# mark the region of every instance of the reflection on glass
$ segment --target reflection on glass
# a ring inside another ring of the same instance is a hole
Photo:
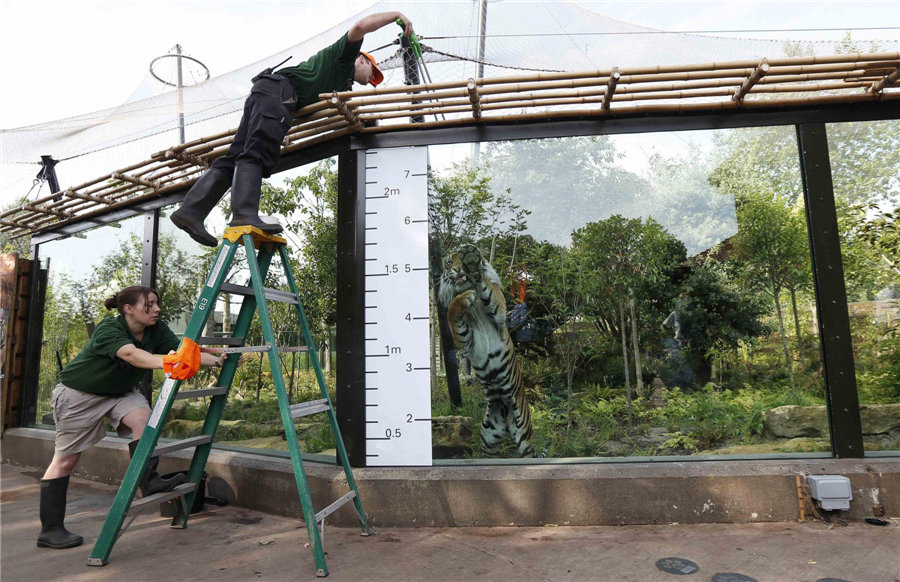
[[[900,121],[880,121],[863,123],[829,124],[827,130],[842,248],[842,256],[848,297],[851,332],[865,451],[900,450],[900,224],[897,213],[900,202]]]
[[[140,284],[141,276],[143,221],[140,216],[40,245],[39,253],[42,262],[49,266],[43,328],[36,419],[36,423],[53,424],[50,396],[58,381],[61,369],[78,354],[87,342],[97,323],[106,317],[117,315],[105,309],[103,300],[126,286]]]
[[[274,176],[264,183],[261,213],[276,215],[284,225],[293,270],[316,343],[329,389],[334,390],[334,359],[333,348],[336,284],[336,165],[332,159],[316,165]],[[215,441],[219,445],[287,451],[288,445],[280,415],[268,354],[250,353],[244,355],[234,377]],[[174,226],[168,218],[174,207],[164,209],[160,222],[160,248],[158,277],[169,285],[163,295],[177,302],[179,316],[171,326],[176,333],[183,333],[219,249],[201,246]],[[307,354],[292,352],[279,355],[290,402],[295,403],[322,398]],[[163,437],[184,438],[201,434],[209,399],[179,401],[163,433]],[[221,294],[202,333],[203,338],[233,337],[243,299],[241,295]],[[309,453],[327,452],[335,447],[333,437],[324,413],[299,419],[295,422],[302,451]],[[269,301],[268,306],[278,345],[284,347],[304,345],[294,305]],[[220,237],[230,219],[227,196],[205,221],[207,231]],[[249,285],[250,276],[244,251],[239,249],[226,280],[228,284]],[[182,390],[217,386],[218,370],[202,369],[196,377],[183,385]],[[280,260],[277,256],[272,262],[266,282],[267,288],[288,289]],[[255,314],[245,337],[245,345],[264,345],[259,317]],[[155,382],[157,389],[164,378],[157,372]]]
[[[430,207],[434,317],[433,414],[435,457],[537,456],[563,457],[814,452],[829,450],[822,381],[806,225],[795,136],[792,127],[508,142],[486,145],[475,164],[451,146],[430,148],[432,171]]]

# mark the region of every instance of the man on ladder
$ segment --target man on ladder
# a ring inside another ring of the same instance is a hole
[[[251,92],[245,103],[242,118],[227,155],[216,160],[209,169],[191,188],[179,209],[171,215],[172,222],[199,243],[211,247],[217,246],[219,241],[204,228],[204,220],[231,186],[232,218],[230,226],[252,226],[270,234],[280,233],[284,228],[276,221],[258,216],[262,179],[270,176],[278,161],[282,142],[290,127],[295,110],[319,101],[319,94],[350,89],[354,82],[376,86],[384,80],[373,57],[361,51],[364,35],[399,20],[403,23],[405,36],[413,34],[412,22],[399,12],[384,12],[367,16],[359,21],[333,45],[324,49],[301,64],[273,72],[270,67],[254,77]]]

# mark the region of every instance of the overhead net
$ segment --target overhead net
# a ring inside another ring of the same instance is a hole
[[[155,153],[180,142],[179,114],[183,115],[186,141],[217,134],[237,126],[254,74],[293,55],[289,64],[296,64],[332,43],[364,15],[397,9],[409,17],[421,37],[428,77],[422,69],[422,82],[458,81],[476,77],[481,66],[485,77],[508,75],[521,72],[550,72],[783,57],[898,51],[898,40],[858,41],[789,41],[731,38],[693,34],[664,32],[611,19],[567,2],[526,3],[493,1],[488,5],[484,55],[479,56],[479,2],[407,3],[382,2],[318,35],[267,58],[178,91],[152,78],[150,74],[126,102],[116,107],[41,124],[0,131],[2,174],[0,185],[5,201],[20,198],[29,192],[43,154],[60,161],[57,170],[62,188],[151,157]],[[367,35],[363,49],[375,55],[385,75],[385,86],[404,85],[403,53],[398,41],[399,27],[389,26]],[[185,78],[186,85],[199,79]]]

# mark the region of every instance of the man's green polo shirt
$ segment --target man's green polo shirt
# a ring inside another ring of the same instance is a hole
[[[283,68],[275,72],[288,78],[291,82],[298,96],[297,109],[319,101],[319,94],[348,90],[351,86],[355,71],[355,60],[359,55],[363,40],[356,42],[349,42],[346,32],[336,43],[322,50],[304,62],[296,66]]]
[[[89,341],[82,350],[62,371],[60,381],[67,386],[83,392],[110,396],[126,394],[138,385],[147,371],[132,365],[115,356],[117,352],[123,346],[131,344],[152,354],[166,354],[170,351],[179,349],[180,341],[164,322],[159,322],[146,328],[142,340],[137,340],[128,326],[122,315],[103,319],[96,327]]]

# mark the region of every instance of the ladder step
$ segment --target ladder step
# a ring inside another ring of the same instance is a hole
[[[290,409],[292,418],[297,418],[329,410],[331,407],[327,399],[320,399],[318,400],[308,401],[290,406]]]
[[[197,339],[197,343],[203,346],[238,346],[244,343],[244,339],[237,337],[202,337]]]
[[[272,350],[272,346],[267,345],[261,346],[232,347],[226,348],[205,348],[205,353],[218,354],[222,354],[258,352],[268,352]]]
[[[133,502],[130,506],[129,511],[148,505],[159,503],[185,495],[195,490],[197,487],[197,483],[185,483],[176,487],[173,491],[152,495]]]
[[[267,300],[273,301],[284,302],[294,304],[300,304],[295,294],[289,292],[268,288],[264,288],[264,294]],[[225,293],[249,296],[256,296],[253,287],[236,285],[227,283],[223,283],[220,289],[220,293]]]
[[[225,394],[229,388],[223,387],[214,387],[210,388],[189,390],[179,390],[178,394],[175,396],[175,400],[190,399],[205,397],[210,397]]]
[[[240,346],[244,343],[242,338],[226,337],[201,337],[196,341],[200,345],[212,345],[235,346]]]
[[[158,456],[167,453],[179,450],[198,446],[212,442],[212,435],[197,435],[199,436],[192,437],[182,440],[162,445],[157,446],[152,453],[151,457]]]
[[[298,346],[296,347],[279,347],[278,350],[279,353],[306,352],[309,352],[308,346]]]
[[[317,513],[315,517],[316,523],[318,523],[325,519],[327,516],[333,513],[343,505],[349,501],[356,497],[356,491],[351,491],[334,502],[324,509]]]

